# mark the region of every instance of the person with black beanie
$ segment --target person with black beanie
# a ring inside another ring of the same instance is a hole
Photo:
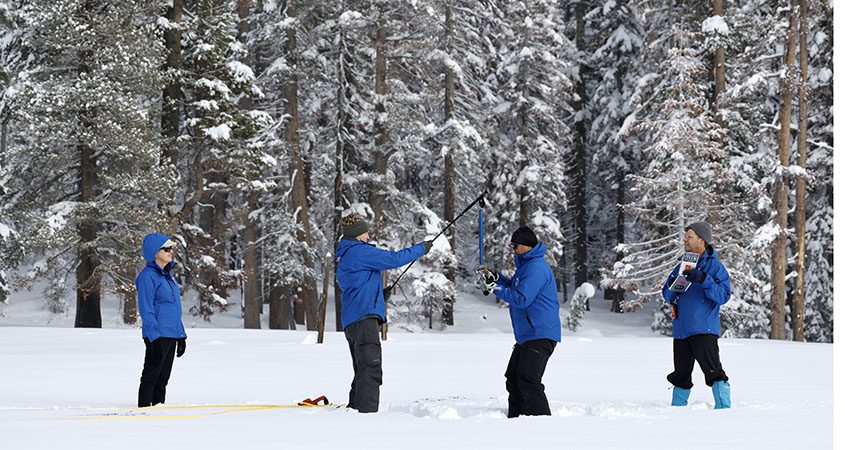
[[[509,278],[502,274],[485,268],[487,282],[484,289],[492,292],[500,299],[508,303],[510,315],[516,341],[505,374],[508,397],[508,417],[513,418],[523,415],[551,415],[542,379],[548,361],[561,337],[561,326],[556,282],[551,268],[544,258],[547,248],[545,244],[539,241],[533,230],[526,226],[521,226],[512,234],[511,241],[516,269],[514,276]]]

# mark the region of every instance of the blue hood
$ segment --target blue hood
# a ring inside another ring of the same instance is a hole
[[[509,304],[509,311],[516,341],[520,344],[531,340],[548,339],[557,342],[561,340],[561,327],[559,313],[560,308],[557,297],[557,285],[551,268],[543,257],[548,249],[541,241],[525,254],[514,257],[516,271],[512,279],[500,274],[498,282],[499,289],[493,291],[495,295]]]
[[[518,268],[523,264],[533,259],[538,258],[542,258],[548,250],[546,245],[542,241],[536,245],[529,251],[522,255],[515,255],[514,260],[515,266]]]
[[[160,233],[152,233],[144,236],[142,247],[142,253],[144,258],[147,263],[154,263],[157,252],[169,238],[165,235]]]

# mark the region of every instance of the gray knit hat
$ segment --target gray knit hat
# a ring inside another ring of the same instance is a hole
[[[341,229],[343,237],[354,238],[368,232],[369,227],[367,221],[362,217],[355,214],[351,214],[342,218],[341,223]]]
[[[711,227],[708,223],[704,222],[696,222],[689,225],[685,228],[685,231],[692,229],[700,238],[704,240],[706,245],[712,244],[712,231]]]

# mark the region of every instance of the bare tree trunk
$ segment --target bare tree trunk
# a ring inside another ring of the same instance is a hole
[[[623,206],[625,202],[625,182],[626,174],[620,169],[617,170],[616,202],[617,213],[616,224],[616,246],[625,243],[625,216]],[[614,288],[611,312],[622,313],[622,305],[625,295],[625,289],[619,287]],[[616,255],[616,261],[619,262],[624,258],[624,253],[620,251]]]
[[[0,165],[4,165],[7,146],[8,124],[9,119],[8,116],[3,118],[2,123],[0,126]]]
[[[376,32],[375,83],[376,101],[375,105],[376,117],[374,121],[375,125],[374,173],[378,178],[371,188],[370,197],[370,204],[374,214],[374,222],[375,234],[372,230],[369,234],[378,236],[383,228],[384,222],[383,218],[385,202],[383,191],[387,170],[389,134],[385,116],[386,110],[384,97],[387,93],[386,73],[387,69],[386,62],[386,49],[387,33],[383,23],[379,20]]]
[[[340,223],[344,207],[349,204],[344,198],[343,180],[345,157],[352,151],[345,135],[354,126],[346,111],[347,104],[351,96],[348,87],[353,75],[349,72],[350,61],[345,35],[341,32],[339,45],[340,51],[338,62],[338,84],[336,97],[337,105],[337,124],[338,132],[336,136],[334,195],[334,206],[335,252],[341,236],[341,228]],[[334,283],[336,331],[343,331],[341,316],[341,291],[335,279]],[[337,260],[334,259],[334,273],[337,274]]]
[[[133,325],[137,322],[138,314],[137,303],[136,299],[137,293],[133,288],[123,293],[123,320],[124,324]]]
[[[776,211],[775,225],[778,229],[776,238],[772,245],[772,303],[771,338],[781,340],[786,339],[785,319],[785,279],[787,236],[786,237],[788,201],[788,181],[785,173],[776,178],[773,195],[773,203]],[[784,76],[782,77],[780,115],[778,138],[778,157],[780,166],[785,169],[789,164],[790,140],[790,129],[792,113],[792,92],[796,39],[797,17],[796,10],[797,0],[790,0],[789,24],[784,63]]]
[[[257,202],[257,193],[250,192],[247,199],[248,210],[246,217],[243,235],[244,249],[243,285],[244,293],[244,328],[251,329],[261,329],[260,317],[263,307],[263,298],[261,290],[261,271],[259,250],[257,242],[260,232],[258,223],[249,217],[249,212],[255,210]]]
[[[101,300],[101,281],[97,269],[99,264],[94,246],[99,228],[99,222],[96,218],[96,211],[88,210],[78,226],[79,240],[77,247],[78,263],[76,269],[76,281],[77,303],[75,319],[75,327],[87,327],[100,328],[102,324],[100,304]],[[95,200],[97,182],[98,178],[93,148],[84,143],[77,146],[80,153],[79,202],[84,205]]]
[[[805,278],[806,240],[806,177],[802,175],[797,177],[796,184],[795,226],[796,232],[796,268],[795,291],[792,308],[793,341],[804,341]],[[799,34],[800,46],[800,81],[798,90],[799,112],[799,128],[797,146],[799,167],[805,168],[807,159],[808,104],[807,95],[808,67],[808,0],[800,0],[800,30]]]
[[[243,239],[243,256],[244,262],[242,280],[244,304],[244,329],[261,329],[261,324],[260,316],[263,308],[263,297],[261,291],[261,261],[257,242],[260,236],[259,224],[250,218],[250,213],[257,209],[258,194],[254,192],[249,192],[246,199],[247,207],[245,213],[241,216],[244,224]],[[251,0],[237,0],[236,9],[239,19],[237,30],[237,37],[239,42],[246,43],[248,34],[251,30],[250,15]],[[245,110],[253,109],[253,100],[248,96],[243,96],[239,101],[239,108]]]
[[[571,205],[575,228],[574,251],[575,275],[575,289],[588,281],[588,273],[587,262],[588,256],[587,239],[587,196],[586,192],[587,182],[587,132],[588,126],[585,122],[589,114],[581,114],[580,119],[575,122],[575,129],[574,144],[575,149],[573,173],[573,196]],[[584,39],[585,27],[585,2],[579,2],[575,4],[576,26],[576,45],[579,52],[586,52]],[[583,112],[584,108],[584,100],[587,96],[586,92],[584,66],[579,64],[579,80],[576,85],[576,91],[579,97],[574,106],[576,111]],[[589,298],[585,303],[585,310],[590,311]]]
[[[448,224],[454,219],[455,213],[454,172],[454,163],[452,155],[452,148],[449,147],[444,158],[444,219]],[[448,66],[445,72],[444,119],[448,122],[454,117],[454,89],[455,75]],[[447,54],[452,50],[451,45],[453,31],[452,8],[448,2],[445,7],[445,37]],[[454,325],[454,298],[445,298],[442,318],[445,325]],[[447,235],[453,252],[456,251],[456,242],[454,232],[450,230]],[[447,279],[454,283],[456,278],[456,274],[454,268],[450,266],[446,272]]]
[[[182,66],[181,45],[182,33],[180,29],[184,4],[184,0],[172,0],[171,5],[166,9],[165,18],[169,21],[179,25],[165,29],[164,33],[167,56],[166,68],[171,72],[163,90],[162,105],[162,118],[161,123],[162,129],[163,145],[161,163],[165,164],[169,163],[176,167],[178,154],[178,145],[177,140],[180,128],[180,104],[182,97],[181,84],[176,76],[175,72],[181,70]]]
[[[299,132],[298,95],[298,76],[296,72],[292,72],[286,86],[287,111],[288,119],[286,135],[292,168],[295,174],[292,180],[292,189],[290,205],[290,211],[296,214],[296,219],[301,228],[297,233],[297,240],[310,248],[312,244],[311,232],[308,211],[307,195]],[[296,324],[307,324],[307,330],[316,330],[318,325],[317,309],[318,297],[315,277],[307,275],[295,291],[299,300],[294,303]],[[289,64],[293,67],[298,67],[296,30],[292,27],[287,30],[287,53]],[[286,8],[286,16],[292,18],[296,16],[296,11],[292,1]],[[309,269],[313,269],[314,262],[309,256],[303,262]]]
[[[724,46],[720,45],[715,49],[713,60],[713,72],[714,86],[713,97],[711,103],[712,111],[717,122],[721,124],[721,119],[718,113],[719,97],[725,91],[726,83],[725,79],[726,69],[726,59]],[[713,16],[724,16],[723,11],[723,0],[713,0]]]
[[[287,288],[277,283],[274,278],[270,291],[269,310],[269,329],[295,329],[292,306]]]

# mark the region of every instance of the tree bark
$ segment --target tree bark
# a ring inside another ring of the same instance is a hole
[[[344,208],[349,203],[344,199],[343,177],[346,155],[352,151],[348,138],[349,133],[354,125],[346,111],[347,105],[351,97],[349,85],[352,81],[352,75],[350,71],[350,57],[345,34],[341,30],[339,44],[340,50],[338,60],[338,81],[336,97],[337,105],[337,127],[339,131],[336,137],[335,161],[334,198],[334,219],[335,241],[334,248],[336,252],[341,235],[341,228],[340,223]],[[335,279],[334,288],[334,294],[336,331],[343,331],[341,316],[341,291]],[[337,260],[334,258],[334,274],[337,274]]]
[[[123,293],[123,324],[133,325],[137,322],[138,314],[136,297],[137,293],[133,288]]]
[[[376,117],[374,121],[375,131],[374,166],[374,174],[378,179],[373,184],[370,194],[370,205],[374,214],[374,230],[369,231],[371,235],[378,236],[384,225],[383,217],[385,202],[383,191],[387,170],[389,133],[386,121],[386,109],[384,97],[387,93],[386,73],[387,69],[386,62],[386,47],[387,33],[383,23],[379,20],[376,31],[375,83],[375,92],[376,96],[375,107]]]
[[[713,74],[714,84],[713,97],[711,102],[711,106],[715,120],[720,124],[722,123],[718,113],[719,97],[725,91],[726,83],[725,79],[726,69],[726,59],[724,46],[719,45],[715,50],[713,57]],[[713,15],[724,17],[723,10],[723,0],[713,0]]]
[[[803,174],[796,179],[795,221],[796,237],[796,267],[795,290],[792,309],[793,341],[804,342],[805,285],[806,235],[806,179]],[[807,92],[808,70],[808,0],[800,0],[800,30],[799,34],[800,48],[800,81],[798,91],[799,113],[798,111],[799,128],[797,144],[798,156],[798,165],[802,168],[806,168],[807,153],[808,105]]]
[[[308,211],[307,194],[299,133],[298,94],[298,74],[294,71],[290,75],[286,88],[287,110],[288,119],[286,135],[292,168],[295,174],[292,180],[292,187],[290,207],[291,212],[296,214],[296,219],[301,228],[297,232],[297,241],[310,248],[312,244],[311,232]],[[307,330],[316,330],[318,325],[318,298],[316,280],[313,276],[306,276],[295,290],[298,301],[294,301],[296,324],[306,324]],[[291,27],[287,31],[287,41],[286,48],[289,62],[293,68],[298,68],[296,50],[297,52],[296,30]],[[289,19],[296,17],[296,11],[292,1],[287,6],[286,15]],[[308,269],[314,269],[314,261],[307,255],[303,263]]]
[[[77,247],[78,263],[76,269],[76,281],[77,303],[75,319],[75,327],[87,327],[100,328],[102,324],[100,304],[101,300],[101,281],[97,269],[99,264],[94,247],[99,227],[96,211],[87,210],[78,226],[79,240]],[[80,175],[78,185],[80,203],[88,208],[87,202],[95,201],[98,176],[93,148],[84,143],[77,146],[80,156]]]
[[[246,196],[247,209],[242,218],[244,226],[243,235],[243,254],[244,264],[242,274],[242,280],[244,304],[244,329],[261,329],[260,317],[263,307],[263,298],[261,290],[261,260],[257,243],[260,237],[260,231],[259,224],[248,215],[258,208],[258,194],[254,192],[248,192]],[[236,9],[239,19],[237,30],[237,38],[240,43],[247,43],[247,34],[251,31],[250,14],[251,0],[237,0]],[[253,109],[253,100],[248,96],[242,96],[239,100],[239,108],[243,110]]]
[[[623,205],[625,204],[625,180],[626,176],[625,172],[621,170],[617,170],[616,191],[616,208],[617,212],[616,223],[616,244],[619,245],[625,243],[625,217]],[[611,310],[612,312],[623,313],[622,306],[625,295],[625,289],[618,287],[614,289]],[[623,252],[617,252],[616,257],[617,262],[622,261],[624,254]]]
[[[580,119],[575,122],[574,144],[575,149],[573,173],[573,196],[571,205],[575,228],[574,256],[575,270],[575,285],[576,289],[588,281],[588,272],[587,261],[588,257],[587,236],[587,196],[586,192],[587,182],[587,126],[586,121],[589,113],[585,110],[586,88],[584,80],[585,73],[583,65],[578,65],[579,79],[576,85],[576,91],[579,97],[574,106],[576,111],[581,112]],[[585,52],[585,2],[579,2],[575,4],[576,26],[576,47],[579,52]],[[589,298],[585,303],[585,310],[590,311]]]
[[[785,319],[785,279],[787,236],[786,237],[788,201],[788,180],[784,172],[776,178],[773,195],[773,202],[775,209],[775,217],[774,224],[777,228],[777,236],[772,245],[772,303],[771,338],[781,340],[786,339]],[[794,62],[795,56],[797,19],[796,8],[797,0],[790,0],[789,24],[784,63],[784,73],[781,84],[781,98],[778,139],[778,162],[783,172],[789,164],[790,141],[791,135],[790,131],[792,112],[792,95]]]
[[[181,84],[175,76],[167,81],[163,91],[162,104],[162,116],[161,121],[163,144],[161,164],[172,164],[175,169],[177,164],[178,150],[177,140],[180,128],[180,110],[182,98]],[[167,57],[165,68],[171,71],[179,71],[182,67],[181,43],[182,35],[180,27],[166,29],[164,34]],[[184,0],[172,0],[172,5],[166,9],[165,18],[169,21],[181,25],[184,4]]]
[[[451,223],[455,215],[454,170],[454,164],[451,145],[446,151],[444,158],[444,218],[447,223]],[[450,121],[454,114],[454,90],[455,74],[448,66],[445,70],[444,116],[446,122]],[[453,30],[452,7],[448,2],[445,6],[445,37],[447,54],[452,50],[451,45]],[[454,317],[453,313],[455,298],[446,298],[444,304],[442,317],[445,325],[454,325]],[[451,229],[448,233],[448,239],[453,252],[456,251],[456,242],[454,233]],[[454,283],[456,278],[456,274],[454,268],[450,266],[446,272],[447,279]]]
[[[260,317],[263,307],[263,298],[261,290],[261,273],[259,249],[257,244],[260,234],[259,225],[247,215],[243,234],[244,256],[243,281],[244,297],[244,329],[261,329]],[[248,211],[254,211],[257,205],[257,193],[249,192],[247,199]]]

